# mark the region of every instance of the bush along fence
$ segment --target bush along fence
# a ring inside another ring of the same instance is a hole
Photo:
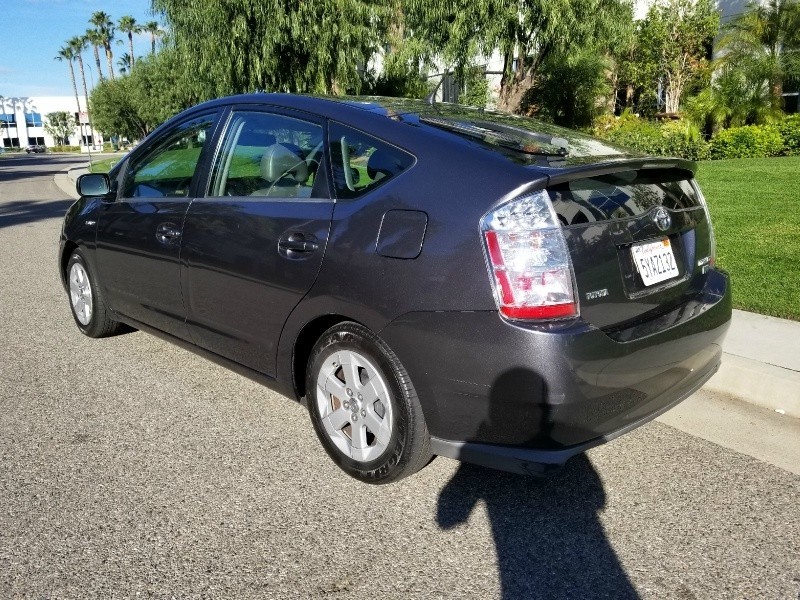
[[[763,158],[779,156],[800,156],[800,114],[791,115],[776,123],[763,125],[751,125],[720,130],[708,140],[703,139],[699,129],[689,121],[676,120],[659,123],[646,120],[629,113],[624,113],[619,117],[604,116],[596,122],[592,132],[600,137],[642,153],[661,156],[673,156],[694,160],[745,158]]]

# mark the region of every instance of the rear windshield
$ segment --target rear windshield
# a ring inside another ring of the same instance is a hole
[[[662,206],[671,210],[695,209],[701,205],[691,179],[686,172],[670,170],[649,170],[645,171],[630,171],[597,177],[577,179],[549,187],[548,191],[559,219],[564,226],[637,217],[650,211],[653,207]]]

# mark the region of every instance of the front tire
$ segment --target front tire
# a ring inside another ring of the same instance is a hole
[[[312,350],[306,374],[306,398],[313,425],[322,444],[333,460],[348,474],[366,483],[381,484],[393,482],[417,472],[431,460],[430,438],[416,393],[407,373],[398,359],[387,345],[370,330],[356,323],[346,322],[335,326],[324,333]]]
[[[71,256],[67,265],[66,274],[68,294],[73,317],[78,328],[84,335],[94,338],[100,338],[114,335],[120,330],[121,324],[111,318],[96,280],[93,276],[81,251],[76,249]]]

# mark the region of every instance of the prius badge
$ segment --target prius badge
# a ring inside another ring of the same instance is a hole
[[[664,232],[670,228],[671,224],[671,217],[668,211],[664,207],[660,207],[652,213],[652,218],[658,229]]]

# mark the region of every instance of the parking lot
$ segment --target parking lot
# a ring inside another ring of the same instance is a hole
[[[103,340],[85,339],[74,326],[55,267],[61,217],[71,202],[53,182],[54,174],[78,163],[80,158],[34,155],[0,159],[0,594],[0,598],[156,597],[315,598],[800,598],[800,475],[656,421],[572,461],[563,472],[542,481],[438,459],[420,473],[395,485],[372,488],[339,472],[319,445],[304,408],[212,363],[139,331]],[[770,415],[753,411],[748,418],[769,423]]]

